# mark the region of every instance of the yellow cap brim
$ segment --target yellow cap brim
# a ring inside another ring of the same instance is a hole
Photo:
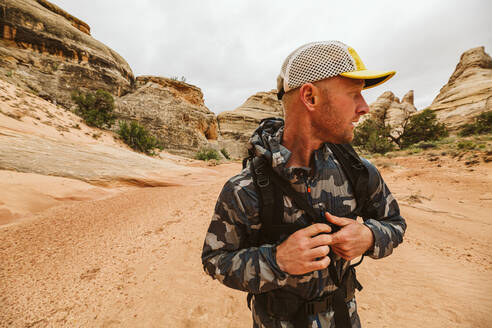
[[[379,85],[387,81],[395,75],[396,71],[387,71],[365,70],[358,70],[360,71],[355,71],[340,73],[340,75],[348,78],[355,79],[361,79],[365,80],[365,85],[363,89],[368,89]]]

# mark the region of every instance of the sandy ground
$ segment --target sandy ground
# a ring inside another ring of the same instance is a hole
[[[217,196],[225,180],[240,169],[240,164],[225,164],[212,168],[218,173],[200,185],[147,188],[136,188],[100,199],[87,201],[63,201],[29,218],[0,227],[0,327],[251,327],[251,320],[244,293],[228,289],[203,273],[200,257],[203,240]],[[391,257],[377,261],[367,258],[357,271],[364,288],[358,296],[360,314],[364,327],[492,327],[492,216],[491,163],[466,168],[462,163],[446,158],[431,163],[424,158],[413,157],[378,160],[387,183],[399,200],[403,216],[407,219],[408,227],[405,241]]]

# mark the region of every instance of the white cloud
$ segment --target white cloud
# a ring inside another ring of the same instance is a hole
[[[489,54],[492,50],[492,24],[489,16],[492,6],[491,1],[443,1],[423,0],[410,3],[399,1],[297,1],[291,0],[277,1],[242,0],[134,1],[127,0],[117,1],[104,0],[85,2],[74,0],[51,0],[57,5],[91,25],[93,36],[119,53],[128,61],[135,75],[185,76],[188,82],[202,88],[207,106],[215,112],[234,109],[253,93],[274,88],[276,76],[283,60],[292,50],[305,43],[316,40],[337,39],[354,47],[369,68],[396,69],[398,74],[385,85],[366,91],[367,102],[373,102],[383,91],[392,90],[400,99],[409,89],[414,89],[417,108],[422,108],[429,104],[452,73],[463,51],[483,44]]]

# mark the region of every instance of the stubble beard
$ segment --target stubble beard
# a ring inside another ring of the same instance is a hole
[[[340,144],[351,143],[354,137],[353,128],[350,121],[347,126],[347,122],[343,122],[340,118],[335,115],[331,109],[329,104],[325,104],[322,113],[323,113],[322,117],[312,123],[313,126],[317,132],[319,139],[323,142],[328,142],[336,144]]]

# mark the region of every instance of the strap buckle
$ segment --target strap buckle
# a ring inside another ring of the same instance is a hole
[[[257,184],[260,188],[264,188],[268,186],[270,182],[269,178],[267,175],[260,171],[260,173],[256,168],[255,171],[257,178],[256,182]]]
[[[334,295],[331,294],[324,296],[319,300],[307,301],[305,304],[305,313],[309,315],[314,315],[321,312],[324,312],[331,308],[333,301],[333,296]]]
[[[256,177],[256,181],[257,185],[261,188],[264,188],[268,186],[270,182],[270,180],[267,174],[265,174],[264,165],[265,167],[266,163],[264,160],[256,160],[254,163],[254,170]]]

